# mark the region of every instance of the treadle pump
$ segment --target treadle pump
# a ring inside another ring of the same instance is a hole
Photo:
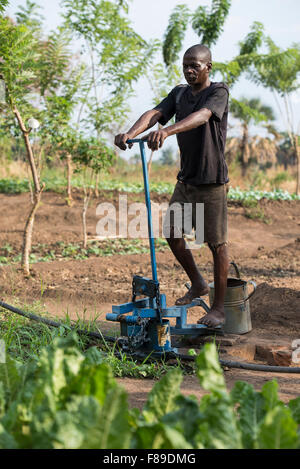
[[[125,143],[139,143],[142,162],[146,205],[147,209],[148,231],[152,271],[152,279],[135,275],[132,282],[132,302],[112,306],[112,313],[105,315],[108,321],[120,322],[121,334],[119,342],[123,349],[132,352],[140,350],[143,351],[153,351],[155,355],[160,355],[171,352],[177,353],[177,349],[171,346],[171,335],[208,335],[213,330],[202,324],[187,324],[187,313],[189,309],[196,306],[201,306],[207,313],[210,309],[202,298],[195,298],[191,303],[184,305],[167,307],[165,294],[161,294],[157,273],[155,250],[152,220],[149,184],[145,152],[144,141],[141,139],[132,139]],[[176,322],[175,326],[170,326],[169,318],[176,318]],[[215,333],[218,331],[213,329]]]

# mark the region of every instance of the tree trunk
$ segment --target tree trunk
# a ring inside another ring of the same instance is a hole
[[[26,129],[21,116],[16,107],[13,111],[16,117],[24,139],[26,150],[27,156],[31,170],[33,180],[34,184],[34,196],[33,205],[31,209],[28,217],[26,223],[23,236],[23,242],[21,264],[23,270],[25,274],[29,275],[30,271],[29,266],[29,260],[31,249],[33,228],[35,216],[37,210],[41,199],[41,194],[44,187],[41,188],[37,170],[33,154],[31,145],[29,139],[29,133],[31,132]]]
[[[71,154],[67,154],[66,158],[67,162],[67,204],[70,206],[72,206],[73,202],[72,194],[72,190],[71,181],[73,169],[72,166],[72,158]]]
[[[244,124],[243,129],[243,133],[241,145],[241,164],[242,174],[243,178],[246,175],[248,162],[249,160],[249,141],[248,126]]]
[[[85,187],[84,188],[84,196],[83,207],[82,216],[83,236],[83,248],[86,249],[87,247],[87,242],[88,236],[87,238],[86,219],[87,210],[88,208],[91,195],[91,188],[88,189],[88,193]]]
[[[300,195],[300,146],[298,143],[298,136],[295,136],[295,140],[296,156],[297,173],[296,190],[296,194],[299,195]]]
[[[95,179],[95,197],[98,198],[99,196],[99,191],[98,187],[99,181],[99,173],[97,173]]]
[[[30,193],[30,196],[31,204],[34,204],[34,197],[32,188],[31,179],[30,181],[29,167],[27,166],[28,182],[29,189]]]
[[[150,177],[151,168],[153,155],[154,152],[152,150],[147,164],[147,166],[148,176]]]
[[[35,192],[40,192],[41,190],[38,175],[37,169],[35,163],[31,146],[29,139],[29,134],[30,132],[26,129],[20,114],[18,110],[14,107],[14,113],[18,121],[20,129],[21,129],[23,136],[25,144],[27,155],[27,156],[31,170],[32,176],[33,179]]]
[[[35,216],[37,210],[39,206],[41,197],[41,192],[34,195],[34,202],[31,209],[28,217],[26,223],[23,235],[22,257],[21,261],[21,265],[23,270],[26,275],[30,275],[29,262],[30,255],[32,242],[32,235]]]

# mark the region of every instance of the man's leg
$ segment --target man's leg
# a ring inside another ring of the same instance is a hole
[[[170,232],[170,237],[166,238],[169,245],[174,255],[187,274],[191,282],[191,287],[184,297],[178,299],[175,304],[177,305],[181,305],[190,303],[194,298],[207,294],[209,290],[208,285],[201,275],[197,266],[194,260],[191,250],[187,248],[186,243],[183,237],[178,238],[174,236],[174,229],[175,228],[171,227]]]
[[[198,322],[199,324],[203,324],[209,327],[215,327],[224,324],[225,320],[224,301],[227,285],[227,279],[229,267],[228,247],[225,243],[216,247],[209,245],[213,255],[214,263],[214,283],[215,293],[214,300],[209,312],[202,318]]]

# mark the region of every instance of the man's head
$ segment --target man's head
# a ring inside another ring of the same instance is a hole
[[[212,59],[210,49],[204,45],[196,44],[188,49],[185,53],[183,59],[183,70],[185,77],[187,81],[190,85],[200,85],[204,84],[207,80],[209,76],[210,71],[212,67]]]

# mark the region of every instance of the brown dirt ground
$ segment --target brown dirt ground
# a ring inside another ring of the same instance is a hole
[[[253,344],[263,340],[275,345],[291,345],[292,340],[300,337],[300,202],[279,202],[262,201],[258,206],[266,222],[246,217],[246,209],[234,203],[229,203],[229,240],[230,258],[236,262],[240,268],[242,278],[246,280],[254,279],[258,286],[257,291],[250,301],[253,331],[241,337],[240,343]],[[62,316],[68,311],[72,318],[99,316],[99,324],[102,330],[111,331],[116,325],[104,322],[105,314],[111,311],[111,305],[129,301],[131,293],[131,279],[134,274],[151,276],[151,267],[148,253],[76,260],[59,260],[33,264],[31,278],[25,279],[18,266],[1,266],[0,271],[1,298],[8,303],[17,297],[28,304],[40,299],[51,315]],[[81,204],[80,193],[75,193],[74,207],[67,207],[63,195],[46,192],[42,198],[42,204],[37,213],[32,244],[45,243],[52,244],[58,241],[77,243],[82,240],[81,221]],[[22,234],[30,204],[29,194],[13,195],[0,194],[1,211],[0,216],[0,245],[8,243],[20,250],[22,242]],[[231,369],[224,373],[229,389],[237,379],[246,380],[258,388],[266,381],[275,377],[278,381],[282,399],[287,400],[300,395],[300,375],[254,372]],[[166,251],[157,253],[158,272],[162,292],[167,294],[167,304],[171,305],[185,290],[186,276],[170,252]],[[151,380],[121,379],[128,392],[131,405],[141,406],[153,384]],[[95,205],[101,201],[117,202],[118,192],[101,193],[99,200],[92,200],[87,219],[89,237],[94,239],[97,220]],[[205,247],[193,252],[204,275],[211,282],[213,275],[211,253]],[[195,376],[185,376],[182,388],[183,393],[201,395]],[[190,311],[191,322],[195,322],[203,312],[199,307]],[[128,202],[143,201],[143,195],[128,194]],[[168,196],[153,195],[154,202],[167,202]],[[44,293],[41,297],[41,284]]]

